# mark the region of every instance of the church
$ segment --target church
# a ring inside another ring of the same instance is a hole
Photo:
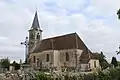
[[[42,39],[42,31],[40,27],[41,27],[39,23],[38,14],[36,10],[33,22],[31,27],[29,31],[29,44],[27,60],[28,63],[35,68],[45,68],[49,69],[51,68],[57,71],[58,70],[62,70],[63,68],[76,69],[80,71],[90,71],[98,69],[100,69],[100,67],[99,60],[94,57],[94,53],[91,52],[81,39],[77,33],[71,33],[63,35],[53,37],[44,39]]]

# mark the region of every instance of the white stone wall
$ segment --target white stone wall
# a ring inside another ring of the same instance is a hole
[[[30,62],[33,64],[35,63],[32,63],[33,61],[33,56],[36,56],[36,62],[38,57],[41,61],[42,61],[43,65],[49,65],[51,63],[54,65],[52,66],[59,67],[67,65],[65,66],[70,67],[76,67],[76,59],[75,54],[77,54],[77,62],[79,62],[79,57],[81,56],[82,50],[77,50],[79,49],[75,50],[77,49],[70,49],[66,50],[58,50],[60,51],[54,50],[50,50],[44,51],[40,53],[34,53],[30,54],[30,59],[31,57],[32,62]],[[46,55],[49,54],[49,57],[50,61],[48,62],[46,62]],[[68,53],[69,55],[69,61],[66,61],[66,55],[64,54]]]
[[[77,50],[79,49],[75,50],[77,49],[70,49],[66,50],[61,50],[59,51],[60,55],[60,66],[64,66],[65,65],[71,67],[75,67],[76,65],[76,59],[75,54],[77,54],[77,63],[79,60],[79,58],[82,52],[82,50]],[[66,53],[70,54],[69,55],[69,61],[66,61]]]
[[[81,68],[80,66],[80,71],[85,71],[88,67],[89,69],[89,64],[80,64]]]
[[[100,67],[99,60],[93,59],[92,59],[88,62],[90,63],[90,67],[92,70],[96,69],[100,69]],[[95,69],[94,61],[96,61],[96,67]]]
[[[41,60],[43,65],[50,66],[51,62],[52,64],[52,66],[57,66],[59,55],[57,53],[59,52],[57,51],[53,50],[55,51],[51,50],[47,50],[49,51],[45,51],[38,53],[33,53],[30,55],[31,61],[32,59],[31,64],[35,64],[33,62],[33,56],[36,56],[36,64],[37,62],[38,57],[40,61]],[[48,53],[49,55],[49,62],[46,61],[46,57]]]

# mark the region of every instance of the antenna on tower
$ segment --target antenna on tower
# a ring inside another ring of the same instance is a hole
[[[36,5],[36,12],[37,10],[37,3]]]
[[[36,12],[38,8],[38,4],[39,2],[38,1],[40,0],[36,0]]]

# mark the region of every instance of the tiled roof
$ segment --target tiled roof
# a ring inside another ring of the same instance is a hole
[[[37,12],[36,10],[33,22],[31,28],[34,29],[39,29],[37,28],[41,29],[40,28],[38,17]]]
[[[72,34],[68,34],[60,36],[50,38],[44,39],[41,41],[42,42],[38,44],[33,52],[33,53],[37,53],[45,50],[53,50],[51,49],[57,50],[72,49],[77,49],[75,48],[79,49],[86,50],[88,49],[84,43],[77,34],[78,33],[70,33]]]
[[[95,59],[95,57],[93,53],[89,50],[84,50],[81,55],[79,61],[80,59],[80,63],[84,63],[82,64],[87,63],[91,60],[89,59]]]

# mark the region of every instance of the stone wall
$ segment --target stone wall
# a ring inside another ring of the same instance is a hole
[[[100,64],[99,64],[99,60],[96,60],[96,59],[91,59],[89,62],[90,63],[90,67],[91,69],[94,70],[94,69],[100,69]],[[94,64],[94,62],[96,63]],[[96,66],[95,66],[96,65]]]
[[[81,71],[85,71],[89,69],[89,64],[81,64],[80,72]]]
[[[76,56],[74,55],[77,55],[77,63],[78,65],[80,54],[81,56],[82,50],[74,49],[69,49],[67,50],[58,50],[60,51],[54,50],[50,50],[44,51],[40,53],[32,53],[30,56],[31,62],[29,62],[33,65],[36,65],[37,63],[37,59],[38,59],[43,62],[42,63],[42,64],[47,66],[51,66],[52,63],[52,66],[57,67],[65,66],[68,67],[76,67]],[[69,61],[66,61],[66,53],[70,54],[69,55]],[[49,60],[50,58],[49,62],[46,62],[46,55],[49,54]],[[33,61],[33,57],[36,56],[36,61],[34,64]]]
[[[79,58],[82,52],[82,50],[77,50],[79,49],[75,50],[77,49],[69,49],[67,50],[63,50],[59,51],[60,53],[60,66],[74,67],[76,66],[76,56],[75,56],[77,53],[77,62],[79,62]],[[66,61],[66,53],[70,54],[69,55],[69,61]]]

